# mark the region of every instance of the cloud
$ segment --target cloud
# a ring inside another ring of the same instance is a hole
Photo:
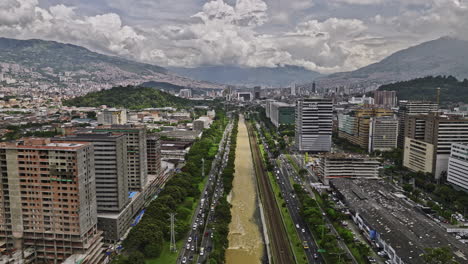
[[[288,64],[301,66],[325,73],[355,69],[377,61],[400,49],[448,34],[467,39],[468,18],[468,3],[458,0],[255,0],[137,0],[133,1],[115,0],[96,1],[86,0],[32,0],[1,0],[0,5],[0,36],[16,38],[39,38],[77,44],[102,53],[118,55],[137,60],[164,66],[233,65],[248,67],[264,66],[269,67]]]

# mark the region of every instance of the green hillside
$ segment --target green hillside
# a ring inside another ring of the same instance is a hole
[[[439,86],[441,89],[441,103],[442,105],[458,103],[468,103],[468,80],[459,81],[454,76],[440,76],[434,77],[427,77],[385,85],[380,86],[377,90],[395,90],[397,93],[398,100],[423,100],[436,101],[436,90]]]
[[[84,96],[74,98],[70,100],[64,101],[64,105],[68,106],[97,107],[101,105],[105,105],[113,107],[123,107],[129,109],[139,109],[157,107],[169,107],[186,108],[197,104],[200,102],[177,97],[153,88],[128,86],[126,87],[119,86],[111,89],[90,93]]]
[[[0,38],[0,62],[14,63],[29,67],[33,67],[39,70],[48,67],[53,69],[57,72],[68,71],[77,71],[82,70],[86,72],[98,72],[107,67],[115,67],[123,71],[140,74],[166,73],[167,70],[158,66],[136,62],[113,56],[109,56],[93,52],[85,48],[74,45],[36,39],[26,40],[20,40],[4,38]]]

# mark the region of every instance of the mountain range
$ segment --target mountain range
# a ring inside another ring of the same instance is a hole
[[[318,79],[317,82],[318,87],[327,88],[343,86],[347,87],[372,86],[376,88],[381,85],[400,81],[404,81],[427,76],[451,75],[459,79],[468,78],[468,41],[448,37],[445,37],[426,42],[397,52],[387,57],[381,61],[350,72],[335,73]]]
[[[316,78],[322,75],[320,73],[308,70],[302,67],[288,65],[271,68],[267,67],[245,68],[234,66],[202,66],[194,68],[180,68],[170,67],[169,70],[177,74],[188,78],[210,82],[234,85],[239,85],[252,87],[255,86],[280,87],[289,86],[295,83],[305,83],[313,81]]]
[[[0,38],[0,69],[3,74],[0,83],[5,82],[11,87],[34,83],[51,88],[62,87],[73,89],[83,87],[107,88],[119,85],[138,84],[149,81],[164,82],[186,87],[213,88],[223,88],[223,85],[197,81],[176,75],[159,66],[137,62],[114,56],[103,55],[75,45],[35,39],[27,40],[21,40],[5,38]]]

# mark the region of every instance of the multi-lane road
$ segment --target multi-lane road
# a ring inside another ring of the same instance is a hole
[[[219,176],[224,169],[226,164],[230,148],[230,137],[234,123],[230,122],[227,126],[219,145],[218,153],[212,163],[211,169],[201,195],[194,214],[191,221],[190,230],[185,238],[183,246],[180,250],[177,263],[203,263],[213,246],[211,242],[212,234],[216,231],[208,228],[210,222],[214,221],[214,213],[218,199],[223,195],[223,191],[222,180]]]

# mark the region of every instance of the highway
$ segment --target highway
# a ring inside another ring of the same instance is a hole
[[[179,252],[177,263],[191,263],[201,255],[203,257],[197,263],[203,263],[202,261],[205,257],[206,249],[210,249],[212,246],[210,241],[211,233],[215,230],[207,230],[207,227],[210,222],[215,220],[212,216],[217,200],[223,192],[222,180],[219,176],[225,167],[229,151],[230,141],[230,137],[233,126],[232,120],[226,127],[222,138],[220,142],[218,152],[215,159],[213,160],[210,172],[203,190],[202,190],[199,202],[192,217],[190,226],[190,230],[184,240],[185,242]],[[213,211],[211,211],[211,205],[213,205]],[[203,236],[207,233],[207,237]],[[201,248],[204,248],[202,253]]]
[[[261,155],[255,134],[251,125],[247,123],[252,153],[259,191],[261,200],[262,200],[267,227],[274,263],[286,264],[295,263],[295,261],[284,224],[282,219],[280,210],[277,205],[273,191],[269,181],[269,177],[266,172]]]
[[[313,183],[313,179],[318,179],[317,175],[309,168],[306,168],[309,173],[307,178],[305,176],[305,181],[298,176],[296,172],[292,166],[286,158],[282,155],[283,163],[287,163],[288,171],[290,175],[294,175],[293,177],[295,182],[303,186],[303,189],[314,199],[315,195],[311,187],[311,183]],[[354,256],[349,249],[333,225],[332,222],[325,213],[321,207],[319,207],[327,226],[338,239],[338,244],[342,250],[344,250],[353,263],[357,264],[358,263]],[[295,159],[297,164],[301,163],[295,155],[291,155],[292,158]]]

